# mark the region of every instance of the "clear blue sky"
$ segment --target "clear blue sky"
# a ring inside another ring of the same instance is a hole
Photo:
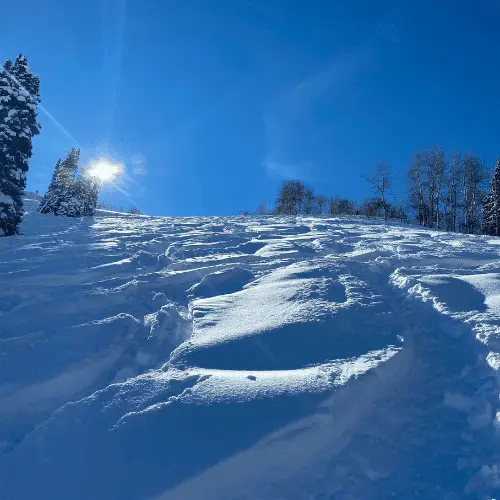
[[[117,205],[138,204],[146,213],[172,215],[233,214],[245,209],[254,210],[261,200],[271,202],[281,181],[287,177],[302,178],[319,192],[361,199],[368,190],[360,176],[383,158],[403,175],[415,150],[439,145],[448,150],[472,150],[491,164],[500,153],[500,3],[496,0],[413,1],[251,0],[19,0],[3,4],[0,50],[2,61],[24,52],[34,72],[41,77],[41,97],[45,112],[40,112],[41,135],[35,138],[27,188],[45,191],[57,158],[77,143],[82,149],[84,159],[104,154],[124,163],[128,172],[120,188],[128,194],[108,188],[102,198]]]

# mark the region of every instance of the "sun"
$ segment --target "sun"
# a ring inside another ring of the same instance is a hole
[[[123,165],[116,163],[110,161],[105,159],[100,159],[95,161],[90,164],[87,171],[89,175],[95,178],[102,183],[112,183],[123,173],[124,169]]]

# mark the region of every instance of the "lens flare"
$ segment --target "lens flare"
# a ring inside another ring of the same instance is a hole
[[[87,171],[89,175],[95,178],[102,183],[113,183],[119,176],[123,174],[124,168],[122,164],[114,163],[108,160],[104,159],[100,159],[95,161],[90,164]]]

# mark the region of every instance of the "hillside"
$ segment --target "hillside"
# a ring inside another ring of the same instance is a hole
[[[20,237],[0,238],[0,499],[48,498],[53,499],[319,499],[494,498],[500,489],[496,429],[499,390],[497,372],[500,362],[500,239],[460,235],[348,219],[208,217],[192,218],[150,217],[101,212],[94,218],[80,219],[46,216],[31,212],[25,216]]]

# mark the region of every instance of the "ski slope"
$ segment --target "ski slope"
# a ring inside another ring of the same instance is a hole
[[[224,217],[177,218],[134,216],[101,211],[95,218],[71,219],[28,212],[20,236],[0,239],[0,499],[270,499],[493,499],[500,490],[497,420],[500,358],[500,239],[452,234],[351,219]]]

